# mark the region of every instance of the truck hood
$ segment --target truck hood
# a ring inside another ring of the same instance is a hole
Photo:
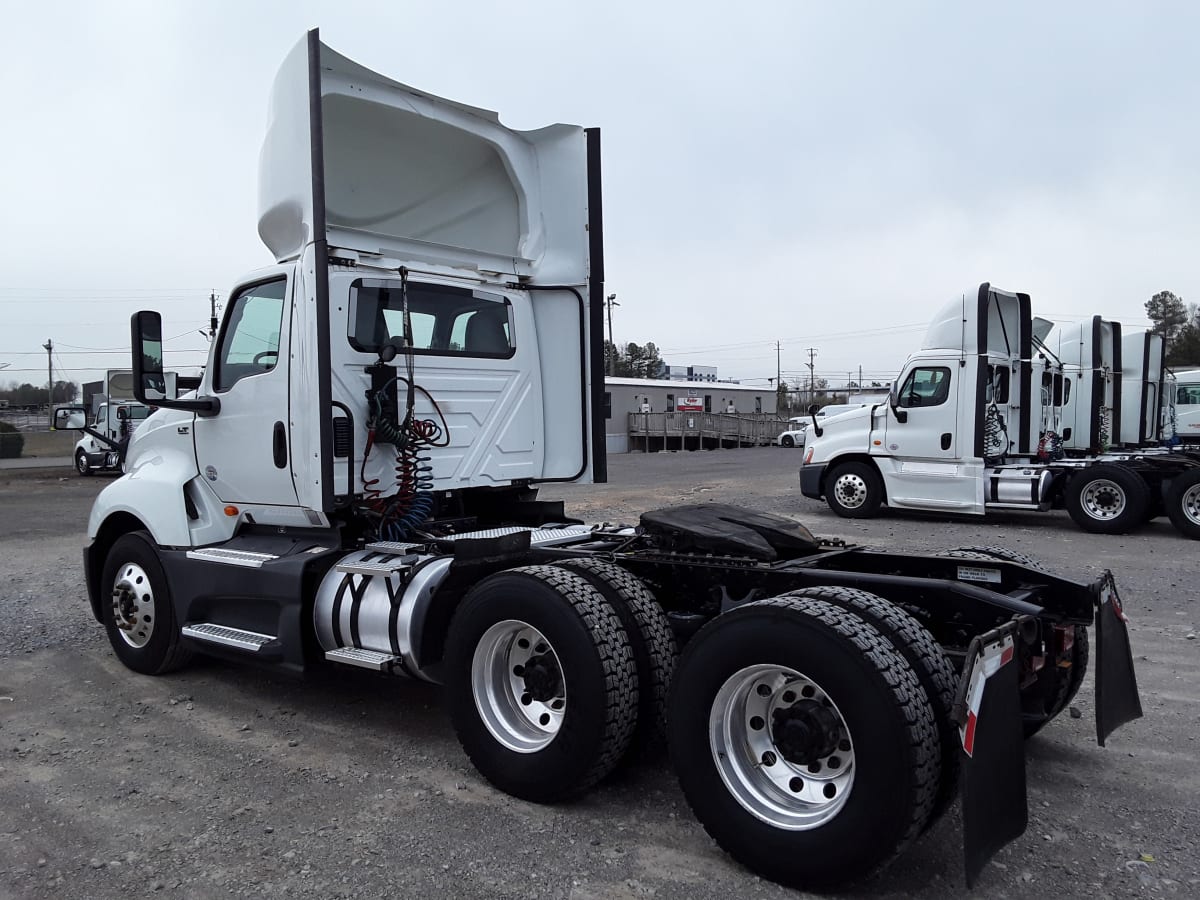
[[[277,74],[270,97],[268,130],[260,156],[258,233],[279,262],[297,258],[309,243],[326,238],[328,246],[388,260],[427,263],[528,278],[544,283],[583,284],[588,276],[588,195],[587,134],[582,127],[558,124],[532,131],[515,131],[502,125],[496,113],[436,97],[375,73],[323,45],[314,29],[291,51]]]

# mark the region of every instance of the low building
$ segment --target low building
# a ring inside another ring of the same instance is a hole
[[[629,453],[629,413],[699,413],[776,416],[776,392],[769,386],[751,386],[728,382],[665,381],[660,379],[606,377],[605,385],[606,450],[610,453]]]

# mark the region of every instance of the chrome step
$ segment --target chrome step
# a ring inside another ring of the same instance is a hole
[[[400,554],[400,555],[413,553],[419,551],[424,545],[416,543],[399,542],[389,541],[378,541],[366,545],[365,549],[369,551],[387,553]]]
[[[402,571],[407,571],[412,567],[400,557],[395,557],[387,560],[369,561],[360,561],[344,563],[338,563],[335,567],[335,571],[349,574],[370,575],[390,575]]]
[[[182,636],[201,641],[253,652],[257,652],[266,644],[276,640],[275,636],[209,623],[201,623],[185,626],[182,630]]]
[[[521,532],[530,532],[530,546],[551,546],[579,541],[591,535],[593,531],[592,526],[580,525],[554,529],[536,529],[524,526],[508,526],[478,531],[448,535],[438,539],[438,541],[452,544],[458,540],[489,539],[505,536]]]
[[[252,568],[260,568],[267,561],[278,559],[277,555],[259,552],[236,550],[218,547],[211,547],[187,551],[187,558],[203,560],[228,565]]]
[[[338,663],[384,672],[390,671],[402,665],[402,658],[392,654],[364,649],[349,647],[343,647],[332,650],[326,651],[325,656],[326,660]]]

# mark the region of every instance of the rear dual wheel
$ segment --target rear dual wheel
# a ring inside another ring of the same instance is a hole
[[[1167,513],[1173,525],[1183,534],[1192,539],[1200,539],[1200,469],[1191,469],[1174,477],[1167,491],[1166,500]]]
[[[1119,465],[1109,463],[1091,466],[1077,473],[1068,484],[1065,493],[1065,505],[1073,521],[1085,531],[1103,534],[1124,534],[1137,528],[1145,521],[1151,498],[1147,484],[1136,472]]]
[[[551,802],[579,794],[610,773],[630,745],[638,717],[638,672],[627,631],[610,603],[582,576],[554,566],[530,566],[501,572],[484,579],[466,595],[452,622],[446,648],[447,694],[452,722],[465,752],[483,776],[506,793],[535,802]]]
[[[669,734],[672,759],[687,801],[707,831],[727,852],[756,872],[781,883],[816,888],[858,879],[896,855],[926,827],[938,803],[941,754],[938,725],[928,696],[912,666],[889,637],[864,617],[840,604],[799,592],[741,606],[708,624],[685,649],[671,696]]]

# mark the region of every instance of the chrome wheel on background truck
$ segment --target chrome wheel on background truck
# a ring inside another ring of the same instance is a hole
[[[1200,467],[1182,473],[1173,478],[1167,491],[1166,502],[1167,513],[1171,521],[1180,532],[1193,539],[1200,539]]]
[[[1148,486],[1135,472],[1119,465],[1106,463],[1088,467],[1072,477],[1065,492],[1065,505],[1072,519],[1084,530],[1095,533],[1113,534],[1128,533],[1143,524],[1150,498]]]
[[[831,509],[840,516],[851,518],[869,518],[876,514],[883,500],[883,482],[872,464],[860,462],[847,462],[836,466],[829,474],[825,487],[826,499]]]

